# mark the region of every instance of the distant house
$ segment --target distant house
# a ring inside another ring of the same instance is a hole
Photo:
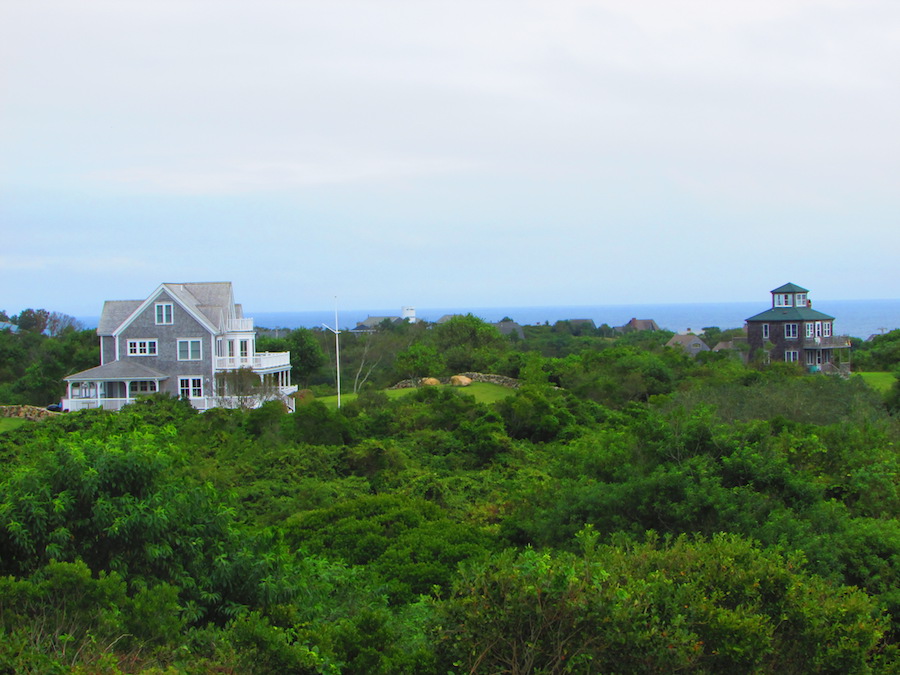
[[[642,319],[632,318],[631,320],[622,326],[616,327],[616,332],[649,331],[657,331],[661,329],[653,319]]]
[[[669,347],[677,347],[682,349],[688,354],[695,357],[698,353],[710,350],[708,346],[696,335],[692,333],[676,334],[665,345]]]
[[[4,321],[0,321],[0,331],[8,330],[12,333],[17,333],[19,329],[17,325],[9,322]]]
[[[417,320],[414,307],[402,307],[400,316],[368,316],[365,320],[358,322],[356,326],[349,332],[358,333],[371,333],[377,331],[382,324],[386,321],[390,324],[401,324],[405,322],[416,323]]]
[[[742,356],[742,357],[746,355],[747,345],[747,337],[735,337],[730,340],[724,341],[720,341],[712,348],[712,352],[731,351],[739,352]]]
[[[525,339],[524,329],[521,325],[514,321],[503,321],[490,324],[495,327],[502,335],[507,336],[514,334],[521,340]]]
[[[811,371],[849,372],[849,338],[836,336],[833,327],[834,317],[813,309],[808,290],[792,283],[788,283],[771,291],[772,303],[769,309],[746,319],[750,359],[761,354],[767,360],[801,363]]]
[[[243,317],[241,305],[235,304],[231,282],[208,283],[163,283],[144,300],[105,301],[97,330],[100,341],[100,366],[64,378],[68,385],[62,408],[72,411],[89,408],[119,409],[140,395],[161,392],[187,398],[195,408],[233,407],[240,393],[240,405],[254,406],[262,402],[259,393],[255,399],[235,390],[236,384],[227,374],[248,369],[260,377],[267,396],[282,398],[290,408],[293,402],[287,397],[297,389],[290,382],[290,352],[256,353],[253,319]]]

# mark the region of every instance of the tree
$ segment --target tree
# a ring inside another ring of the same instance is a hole
[[[84,325],[74,317],[63,313],[54,311],[50,313],[47,319],[47,324],[46,329],[49,336],[54,337],[58,336],[65,331],[70,329],[77,331],[84,330]]]
[[[435,347],[422,343],[415,343],[397,355],[395,366],[396,371],[404,378],[417,378],[429,376],[439,376],[444,374],[447,366]]]
[[[17,317],[15,322],[21,331],[28,331],[36,333],[43,333],[47,328],[50,317],[50,313],[44,309],[33,309],[29,308],[21,311]]]
[[[217,404],[223,407],[254,408],[264,402],[273,401],[280,398],[280,392],[276,384],[268,378],[254,373],[252,369],[246,367],[233,370],[218,372],[216,378]]]

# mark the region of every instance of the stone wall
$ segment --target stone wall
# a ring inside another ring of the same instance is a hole
[[[495,384],[515,389],[520,386],[520,381],[514,378],[507,377],[501,375],[466,372],[460,374],[469,378],[474,382],[479,382]],[[423,378],[415,378],[401,381],[388,389],[402,389],[419,387]],[[450,377],[445,378],[438,378],[441,384],[446,385],[450,385]]]
[[[0,406],[0,417],[16,418],[25,419],[33,421],[44,419],[61,413],[52,412],[40,407],[27,405],[10,405],[8,406]]]

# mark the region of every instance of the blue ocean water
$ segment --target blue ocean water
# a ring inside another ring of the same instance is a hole
[[[597,326],[605,323],[611,326],[623,325],[633,318],[655,320],[660,327],[673,331],[698,330],[708,326],[717,326],[723,329],[742,327],[746,318],[770,308],[767,302],[736,302],[732,303],[704,303],[514,307],[462,307],[416,308],[416,317],[421,320],[434,321],[447,314],[472,314],[486,321],[496,322],[508,316],[522,325],[548,323],[569,319],[593,319]],[[835,334],[865,338],[871,335],[900,328],[900,299],[888,300],[848,300],[828,301],[815,299],[815,309],[835,317]],[[320,327],[324,324],[334,328],[335,320],[334,311],[276,312],[252,312],[252,308],[246,308],[246,314],[253,317],[257,327],[276,328]],[[338,321],[341,329],[351,328],[370,316],[399,316],[400,307],[389,309],[339,310]]]

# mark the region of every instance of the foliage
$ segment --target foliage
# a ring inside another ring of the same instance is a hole
[[[452,596],[438,604],[442,655],[448,666],[455,662],[470,672],[673,672],[686,669],[702,672],[865,672],[884,628],[875,604],[863,592],[833,586],[799,570],[796,561],[760,549],[739,537],[719,535],[709,540],[679,538],[664,546],[654,541],[638,545],[599,546],[589,531],[580,534],[584,549],[581,555],[548,551],[505,551],[487,562],[468,566],[454,585]]]

